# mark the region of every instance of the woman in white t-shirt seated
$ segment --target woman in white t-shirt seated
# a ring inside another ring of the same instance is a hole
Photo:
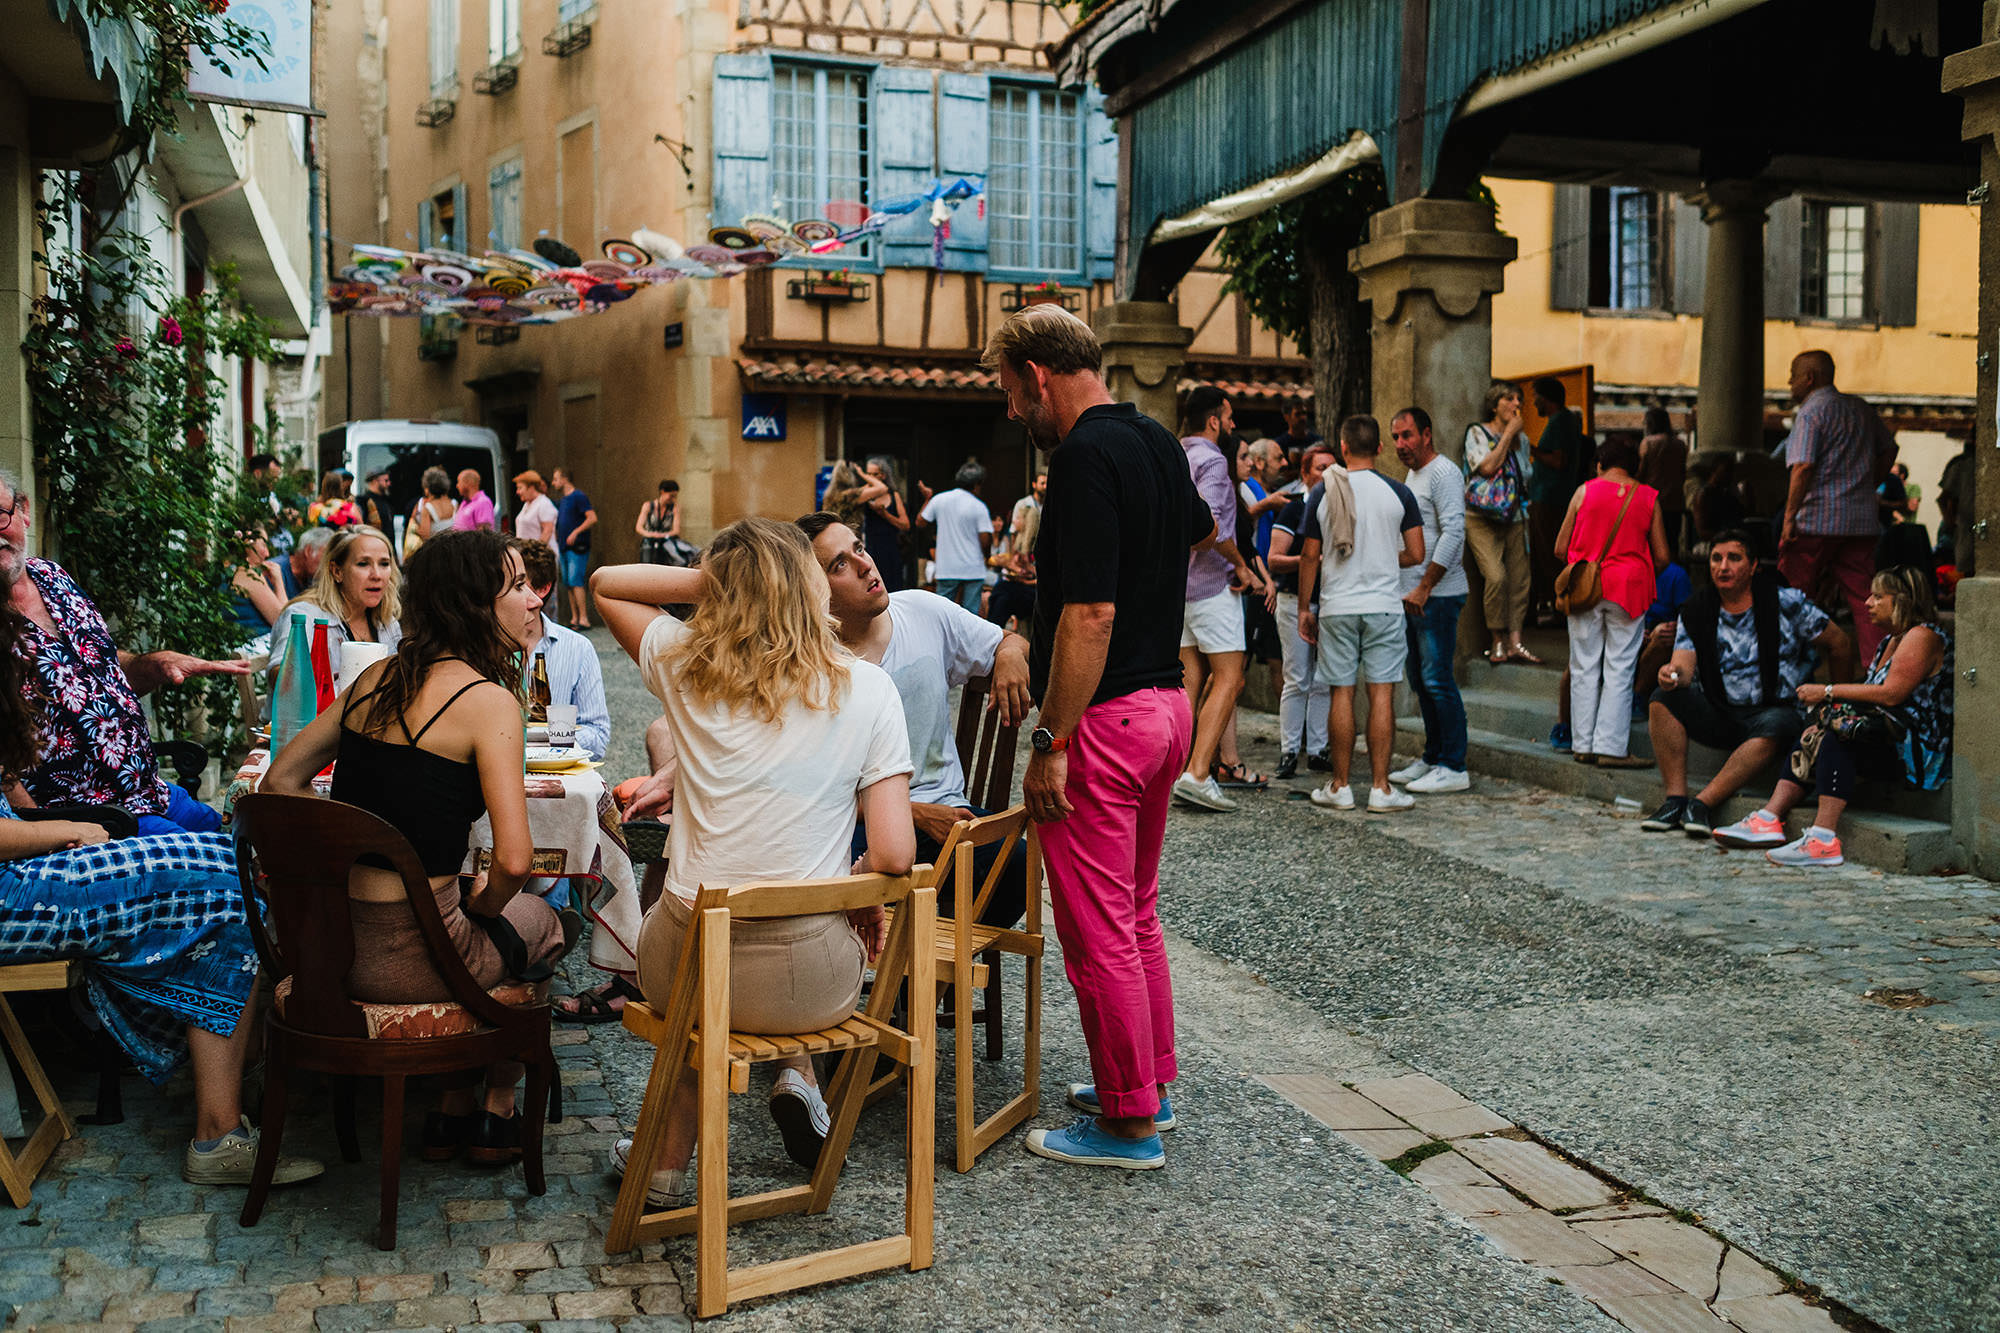
[[[662,704],[679,763],[668,849],[666,890],[644,919],[638,950],[639,989],[656,1005],[668,998],[698,888],[848,874],[858,804],[870,848],[854,870],[902,874],[914,863],[914,838],[908,787],[912,765],[901,703],[889,675],[841,648],[829,614],[829,585],[803,533],[791,524],[747,518],[716,534],[699,569],[635,565],[602,568],[591,581],[602,617]],[[828,1027],[854,1012],[865,966],[885,943],[884,915],[879,907],[860,912],[732,924],[732,1027],[749,1032],[791,1033]],[[809,1061],[783,1061],[770,1104],[790,1156],[806,1167],[816,1164],[829,1119]],[[661,1208],[691,1203],[696,1084],[691,1070],[674,1094],[664,1148],[653,1169],[648,1202]],[[688,601],[696,608],[685,624],[658,608]],[[622,1139],[612,1150],[613,1169],[622,1175],[631,1141]]]

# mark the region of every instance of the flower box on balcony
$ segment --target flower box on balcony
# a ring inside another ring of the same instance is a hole
[[[867,282],[836,274],[814,274],[801,279],[790,279],[787,284],[787,296],[792,299],[838,302],[864,302],[870,299],[871,287]]]
[[[1067,290],[1056,284],[1046,283],[1025,288],[1017,284],[1008,289],[1001,297],[1001,307],[1004,313],[1011,313],[1030,306],[1041,304],[1057,304],[1066,310],[1075,311],[1080,303],[1080,292]]]
[[[519,66],[517,61],[507,61],[494,64],[476,73],[473,82],[475,93],[483,95],[496,96],[506,93],[516,86],[519,76]]]

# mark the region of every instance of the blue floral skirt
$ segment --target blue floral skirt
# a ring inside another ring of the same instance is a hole
[[[72,959],[82,964],[84,994],[104,1027],[150,1080],[162,1083],[186,1054],[185,1028],[191,1025],[222,1036],[233,1033],[256,984],[259,963],[241,906],[232,841],[224,835],[184,833],[125,839],[0,864],[0,965]]]

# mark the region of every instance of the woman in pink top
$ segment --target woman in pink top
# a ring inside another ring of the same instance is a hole
[[[1633,480],[1639,464],[1638,447],[1627,435],[1613,434],[1598,448],[1598,476],[1573,494],[1555,546],[1568,561],[1599,560],[1602,596],[1595,606],[1569,616],[1571,713],[1575,761],[1607,767],[1648,767],[1650,762],[1628,755],[1634,668],[1643,636],[1644,616],[1655,596],[1656,571],[1671,559],[1656,490]]]

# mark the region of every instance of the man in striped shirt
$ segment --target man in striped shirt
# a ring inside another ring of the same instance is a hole
[[[1832,605],[1837,590],[1851,606],[1863,663],[1870,661],[1883,633],[1865,611],[1880,531],[1876,490],[1895,461],[1899,448],[1871,405],[1858,396],[1843,394],[1834,387],[1835,363],[1826,351],[1810,350],[1793,358],[1788,385],[1798,409],[1785,453],[1790,477],[1779,550],[1778,568],[1790,584],[1824,606]]]

